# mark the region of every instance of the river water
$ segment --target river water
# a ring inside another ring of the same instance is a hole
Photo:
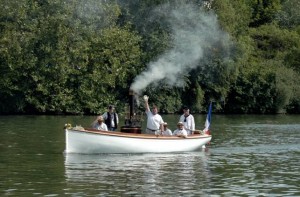
[[[263,115],[259,116],[247,115],[213,115],[211,128],[213,137],[211,144],[204,151],[170,154],[132,154],[96,155],[64,154],[65,142],[63,127],[65,123],[87,126],[93,121],[95,117],[89,116],[0,116],[0,196],[7,196],[300,196],[300,116],[286,115]],[[175,125],[179,117],[175,115],[164,115],[163,119],[171,125]],[[195,115],[197,129],[202,129],[206,115]],[[176,128],[171,126],[172,131]]]

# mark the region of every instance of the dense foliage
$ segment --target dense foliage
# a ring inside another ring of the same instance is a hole
[[[215,41],[211,44],[203,41],[203,57],[187,64],[190,69],[179,70],[180,75],[176,75],[180,83],[172,85],[163,79],[159,82],[149,84],[140,94],[150,94],[150,102],[155,103],[160,107],[161,112],[168,113],[178,112],[182,105],[189,105],[194,113],[205,111],[209,102],[213,101],[215,105],[214,112],[231,113],[300,113],[300,107],[300,4],[298,0],[213,0],[203,1],[173,0],[113,1],[91,0],[84,1],[66,0],[1,0],[0,13],[0,114],[28,113],[33,114],[95,114],[103,112],[108,104],[115,104],[121,112],[128,100],[129,89],[137,76],[150,69],[151,62],[155,62],[173,48],[178,48],[178,36],[170,19],[174,11],[167,14],[164,10],[177,10],[189,3],[199,13],[207,12],[205,20],[186,21],[187,28],[204,25],[214,20],[208,16],[215,15],[224,34],[224,39]],[[182,31],[179,38],[186,39],[188,32]],[[177,27],[184,26],[177,20]]]

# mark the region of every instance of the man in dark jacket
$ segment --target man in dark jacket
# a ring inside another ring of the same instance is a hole
[[[106,112],[102,115],[104,119],[105,123],[107,126],[109,131],[115,131],[117,129],[119,121],[118,115],[115,111],[115,109],[113,105],[111,105],[108,107],[108,111]]]

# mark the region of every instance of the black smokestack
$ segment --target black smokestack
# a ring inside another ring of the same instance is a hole
[[[133,118],[135,112],[134,105],[134,95],[135,95],[133,91],[131,90],[129,90],[129,100],[130,114],[130,119],[132,119],[132,116]]]
[[[141,120],[142,115],[135,111],[135,99],[139,100],[136,98],[136,94],[134,91],[130,90],[129,91],[129,110],[128,107],[125,113],[127,114],[125,118],[125,126],[122,126],[121,128],[121,132],[132,133],[141,133],[141,124],[142,118]]]

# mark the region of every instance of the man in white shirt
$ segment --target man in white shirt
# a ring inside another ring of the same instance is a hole
[[[157,135],[160,131],[161,134],[163,131],[163,124],[164,122],[162,118],[158,113],[158,109],[157,106],[153,105],[152,111],[150,110],[148,102],[149,97],[146,94],[144,97],[146,112],[145,110],[147,117],[147,122],[146,133],[149,134],[153,134]]]
[[[192,114],[190,114],[190,109],[188,107],[184,107],[183,110],[184,114],[180,116],[179,122],[182,122],[184,125],[184,129],[187,131],[188,135],[194,134],[193,133],[195,129],[195,123],[194,118]]]

